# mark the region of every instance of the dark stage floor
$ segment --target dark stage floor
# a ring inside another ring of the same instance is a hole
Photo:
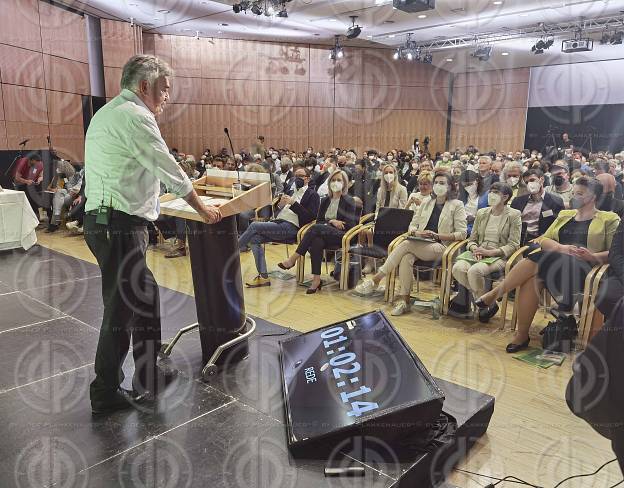
[[[102,311],[99,269],[93,265],[37,246],[26,252],[0,252],[0,463],[0,487],[27,487],[211,487],[392,487],[409,464],[373,449],[363,463],[337,451],[333,462],[364,465],[366,472],[365,478],[324,478],[323,469],[328,459],[293,459],[286,447],[277,341],[299,333],[258,319],[258,330],[250,341],[250,356],[245,360],[228,368],[207,384],[200,380],[201,350],[197,333],[187,335],[175,348],[168,363],[184,372],[181,378],[168,388],[154,410],[123,412],[96,419],[91,414],[88,391]],[[162,287],[163,339],[171,337],[180,328],[196,321],[194,298]],[[447,394],[445,409],[463,423],[494,403],[491,397],[441,381],[440,386]],[[126,378],[131,378],[131,365],[129,360]]]

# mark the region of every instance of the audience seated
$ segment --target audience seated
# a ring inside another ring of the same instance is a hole
[[[528,193],[514,198],[511,203],[511,207],[520,211],[522,216],[523,232],[521,240],[521,244],[543,235],[550,226],[555,220],[559,213],[564,207],[563,200],[557,195],[545,192],[544,183],[544,176],[541,170],[537,169],[531,169],[526,172],[524,176],[527,186]]]
[[[517,197],[529,193],[522,178],[522,174],[525,169],[521,163],[517,161],[508,161],[504,167],[502,172],[500,181],[510,186],[513,192],[512,198],[510,203]]]
[[[77,172],[69,162],[64,161],[60,161],[57,167],[57,173],[48,187],[48,191],[54,192],[52,199],[52,211],[48,227],[45,232],[55,232],[59,227],[61,216],[63,210],[69,210],[72,206],[75,199],[79,197],[80,191],[82,187],[82,182],[84,174],[84,168]],[[62,187],[57,186],[57,180],[64,181]]]
[[[310,173],[308,169],[303,167],[298,167],[294,174],[294,182],[295,190],[292,196],[283,195],[278,203],[278,207],[281,209],[276,218],[268,222],[253,222],[239,238],[239,248],[244,249],[250,247],[253,254],[258,275],[250,281],[246,282],[246,286],[252,288],[266,286],[270,286],[264,251],[262,244],[269,242],[275,242],[294,243],[299,229],[313,220],[318,212],[320,199],[314,188],[309,186],[310,178]]]
[[[596,306],[601,313],[608,319],[611,315],[617,304],[624,296],[624,220],[621,220],[615,234],[609,251],[608,260],[609,266],[607,278],[601,285],[596,300]]]
[[[390,254],[385,263],[371,279],[366,279],[355,288],[357,292],[364,295],[369,295],[374,292],[381,280],[395,269],[399,267],[400,291],[391,314],[396,316],[405,313],[409,308],[409,301],[413,279],[413,266],[415,261],[440,262],[447,245],[451,242],[466,239],[466,215],[463,203],[456,199],[456,187],[451,175],[443,171],[434,177],[433,194],[424,198],[414,215],[409,231],[410,237],[399,244]]]
[[[17,161],[15,168],[13,172],[14,178],[14,188],[19,191],[24,191],[34,213],[39,219],[39,197],[41,190],[41,183],[43,179],[43,165],[41,157],[38,153],[31,153]]]
[[[422,202],[425,198],[430,196],[433,190],[433,175],[430,171],[421,172],[418,178],[418,191],[411,193],[406,203],[406,208],[416,211]]]
[[[467,221],[467,231],[469,236],[471,234],[473,225],[478,209],[487,207],[487,191],[485,191],[479,173],[471,170],[465,170],[459,178],[459,185],[458,198],[464,204]]]
[[[295,252],[286,260],[278,264],[280,268],[286,270],[294,267],[298,259],[302,259],[306,252],[310,253],[312,268],[312,282],[306,294],[314,294],[322,288],[320,276],[323,250],[330,247],[341,245],[344,234],[358,223],[359,215],[355,199],[347,193],[349,181],[348,176],[344,171],[338,170],[332,173],[328,180],[328,185],[331,193],[322,200],[315,224],[306,232]]]
[[[520,305],[518,309],[518,327],[513,340],[507,347],[507,352],[514,353],[529,346],[529,329],[539,305],[541,287],[545,287],[557,302],[559,314],[570,314],[579,295],[583,292],[585,277],[594,265],[607,262],[608,255],[619,220],[617,214],[597,210],[596,205],[602,194],[602,187],[597,180],[583,177],[575,183],[571,205],[572,209],[561,211],[558,217],[537,244],[530,247],[526,255],[510,272],[499,285],[481,296],[476,304],[489,314],[493,309],[497,309],[496,300],[512,290],[519,287],[516,299]]]
[[[616,213],[620,218],[624,218],[624,201],[615,198],[616,181],[614,176],[609,173],[603,173],[596,176],[596,179],[601,183],[603,190],[602,196],[598,202],[597,209],[605,211],[610,211]]]
[[[567,164],[562,160],[558,160],[551,168],[551,180],[552,184],[546,187],[546,192],[559,196],[563,201],[565,208],[569,208],[569,203],[572,196],[573,187],[569,180],[569,172]]]
[[[499,273],[504,270],[507,258],[520,247],[521,225],[521,215],[518,210],[510,208],[507,204],[512,195],[512,190],[509,185],[497,182],[491,185],[488,197],[489,207],[478,210],[466,251],[458,256],[457,260],[452,269],[452,274],[463,288],[450,305],[453,312],[460,315],[469,314],[471,300],[466,291],[472,294],[474,298],[479,297],[484,294],[486,287],[486,278],[493,273]],[[480,313],[479,318],[482,322],[486,322],[496,313],[497,307],[495,303],[486,313]]]
[[[397,169],[394,165],[388,164],[382,169],[382,181],[379,187],[377,194],[375,210],[375,218],[377,217],[380,208],[384,207],[397,208],[404,208],[407,201],[407,190],[399,181]],[[372,240],[373,234],[370,228],[360,234],[360,244],[366,243],[368,246],[372,245]],[[373,268],[373,263],[371,258],[366,264],[362,272],[366,274],[371,272]]]

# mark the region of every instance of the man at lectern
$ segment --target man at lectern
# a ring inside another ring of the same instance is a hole
[[[89,387],[93,414],[105,413],[128,408],[156,395],[175,377],[175,373],[162,371],[156,365],[161,338],[158,285],[147,266],[145,255],[148,242],[147,223],[157,219],[159,212],[159,191],[161,180],[171,192],[183,198],[210,224],[222,220],[219,208],[205,206],[196,194],[188,177],[179,167],[162,137],[155,118],[162,113],[169,98],[171,68],[163,61],[151,55],[138,55],[131,58],[122,69],[121,93],[97,112],[90,123],[85,142],[86,213],[84,221],[85,239],[101,270],[104,311],[95,361],[96,377]],[[120,388],[124,376],[121,367],[129,348],[132,339],[135,368],[132,391]]]

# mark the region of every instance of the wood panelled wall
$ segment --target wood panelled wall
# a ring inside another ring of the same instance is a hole
[[[16,149],[22,139],[30,139],[26,149],[46,149],[48,145],[46,137],[50,136],[53,145],[63,157],[82,162],[84,155],[84,138],[81,95],[88,95],[90,91],[85,21],[82,16],[37,0],[1,0],[0,37],[0,149]]]
[[[528,104],[529,68],[463,73],[455,76],[453,88],[450,149],[463,148],[472,143],[482,151],[493,149],[504,151],[514,151],[523,148],[525,133],[526,116]]]
[[[122,69],[127,60],[134,55],[143,52],[143,40],[141,28],[137,25],[133,26],[126,22],[117,21],[102,19],[101,24],[103,59],[105,82],[105,90],[107,99],[112,98],[118,94],[120,90],[120,84]]]
[[[352,147],[360,151],[370,148],[385,150],[396,147],[409,148],[416,137],[432,136],[432,150],[442,149],[444,145],[448,96],[448,73],[426,65],[393,62],[390,50],[345,48],[345,58],[335,64],[328,59],[328,47],[303,44],[290,44],[223,39],[195,39],[191,37],[143,34],[144,52],[155,54],[170,62],[175,71],[171,102],[159,122],[163,134],[169,146],[198,155],[206,146],[213,150],[228,146],[222,128],[229,127],[236,150],[248,148],[258,134],[265,135],[267,146],[284,147],[300,150],[310,147],[327,149],[333,146]]]

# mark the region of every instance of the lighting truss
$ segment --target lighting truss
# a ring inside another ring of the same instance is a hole
[[[507,29],[503,31],[494,31],[439,39],[420,41],[419,44],[422,50],[433,51],[470,47],[474,46],[475,38],[481,43],[488,44],[523,38],[531,38],[547,36],[557,36],[567,34],[574,34],[580,29],[587,33],[621,28],[624,22],[624,15],[618,15],[594,19],[546,25],[542,24],[513,29]],[[372,40],[379,40],[387,36],[374,36]]]

